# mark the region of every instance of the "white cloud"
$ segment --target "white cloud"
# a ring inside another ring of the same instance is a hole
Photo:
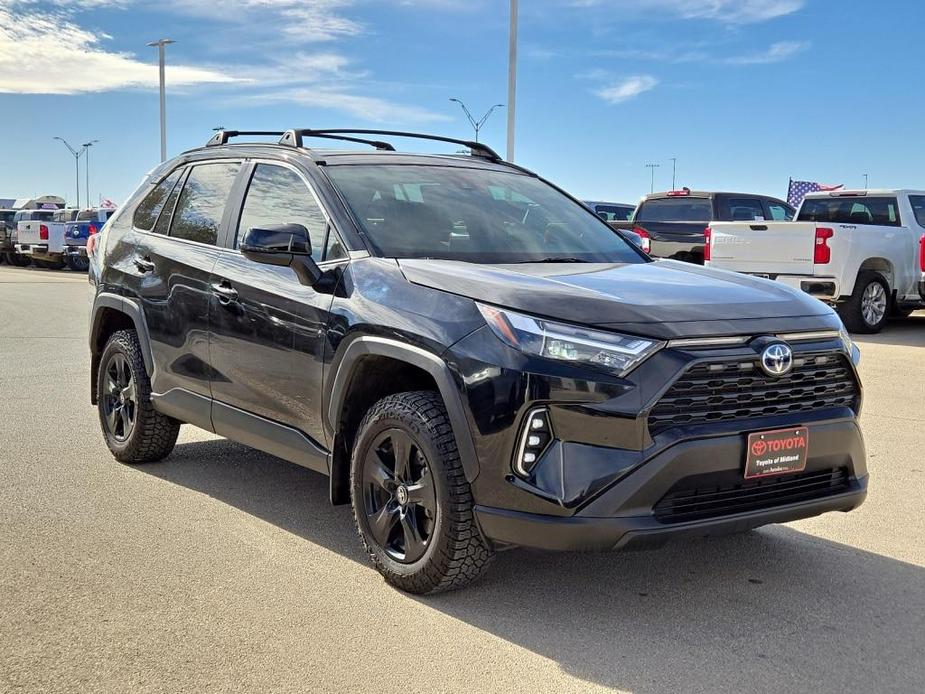
[[[618,104],[632,99],[654,88],[658,83],[657,79],[649,75],[630,76],[619,82],[610,85],[594,92],[598,96],[609,103],[614,104]]]
[[[107,51],[102,46],[101,38],[75,24],[65,15],[54,13],[12,11],[0,4],[0,92],[15,93],[68,94],[106,91],[131,87],[155,87],[158,79],[156,67],[149,62],[143,62],[130,54]],[[213,69],[183,65],[170,65],[167,70],[171,85],[184,86],[205,83],[233,83],[236,78]]]
[[[585,7],[602,6],[637,15],[644,14],[651,17],[657,13],[665,13],[687,19],[710,19],[731,24],[744,24],[760,22],[791,14],[805,6],[805,0],[574,0],[573,5]]]
[[[263,94],[254,95],[248,98],[249,103],[256,104],[275,102],[292,102],[318,109],[328,109],[349,114],[361,120],[377,122],[431,122],[452,120],[447,116],[411,105],[398,104],[377,97],[343,92],[333,88],[313,88],[294,88]]]
[[[766,51],[740,56],[735,56],[725,60],[726,63],[736,65],[756,65],[777,63],[787,60],[808,49],[811,44],[807,41],[782,41],[772,44]]]

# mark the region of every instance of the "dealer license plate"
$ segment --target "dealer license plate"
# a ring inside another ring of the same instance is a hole
[[[750,479],[789,474],[800,472],[805,469],[808,455],[808,427],[797,427],[786,429],[749,434],[744,479]]]

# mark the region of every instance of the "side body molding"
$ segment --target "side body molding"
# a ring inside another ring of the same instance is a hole
[[[336,433],[341,411],[357,362],[364,357],[371,355],[386,357],[405,362],[426,371],[434,378],[448,413],[459,451],[462,465],[468,481],[473,481],[479,473],[479,465],[461,396],[448,366],[440,357],[419,347],[391,339],[373,336],[363,336],[355,339],[347,346],[340,359],[331,366],[334,374],[329,394],[325,425],[331,431]]]

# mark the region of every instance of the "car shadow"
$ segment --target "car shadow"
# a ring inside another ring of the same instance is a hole
[[[485,579],[468,590],[417,599],[425,605],[558,663],[565,671],[588,682],[638,692],[691,691],[713,692],[768,691],[925,691],[925,568],[806,534],[782,525],[736,536],[674,545],[647,552],[614,554],[557,554],[518,550],[500,553]],[[326,477],[225,440],[180,444],[165,462],[136,469],[210,496],[366,566],[348,507],[329,506]]]
[[[880,333],[871,335],[857,334],[852,334],[852,339],[860,345],[871,344],[877,344],[918,347],[925,347],[925,311],[919,311],[906,318],[891,319]]]

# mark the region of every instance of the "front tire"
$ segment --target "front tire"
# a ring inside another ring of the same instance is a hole
[[[100,423],[108,447],[117,460],[124,463],[145,463],[158,461],[167,456],[174,448],[179,432],[180,422],[155,410],[151,401],[151,385],[146,371],[138,338],[134,330],[122,330],[114,333],[109,339],[102,353],[97,378],[97,398]]]
[[[847,301],[838,305],[837,310],[848,330],[853,333],[871,334],[880,332],[889,317],[890,299],[890,292],[889,287],[883,276],[876,272],[863,272],[858,275],[853,294]]]
[[[462,467],[455,439],[444,404],[437,392],[419,391],[391,395],[377,402],[369,411],[359,427],[351,463],[351,486],[353,510],[358,531],[371,562],[391,585],[410,593],[425,594],[461,588],[480,577],[491,561],[494,552],[478,531],[474,517],[472,493]]]

